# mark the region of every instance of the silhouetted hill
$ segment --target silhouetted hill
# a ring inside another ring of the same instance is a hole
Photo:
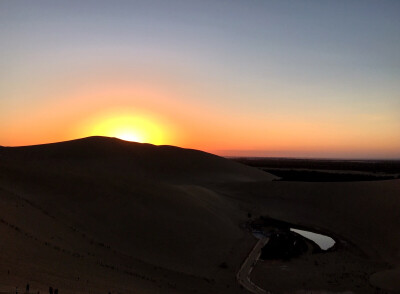
[[[7,241],[3,248],[9,252],[6,260],[0,259],[0,272],[7,272],[10,260],[16,265],[14,270],[27,270],[26,277],[45,282],[49,271],[59,276],[79,276],[80,280],[67,278],[61,283],[64,293],[73,286],[81,290],[80,279],[95,281],[94,292],[105,291],[111,287],[114,278],[120,281],[120,286],[137,290],[141,293],[158,293],[158,284],[171,288],[168,293],[191,293],[204,287],[203,293],[222,293],[215,289],[226,287],[226,283],[239,289],[234,279],[236,271],[254,241],[250,234],[239,226],[247,219],[247,213],[236,201],[216,192],[212,187],[224,183],[269,182],[273,176],[253,168],[204,152],[170,146],[158,146],[123,141],[115,138],[91,137],[72,141],[24,147],[6,147],[0,149],[0,215],[3,222],[0,226],[0,232]],[[53,259],[62,261],[63,267],[52,267]],[[222,271],[217,265],[226,262],[230,267]],[[210,280],[229,280],[215,285]],[[178,290],[173,290],[177,281],[181,281]],[[19,228],[15,235],[11,229]],[[20,252],[25,252],[22,260]]]
[[[196,175],[201,176],[203,181],[206,178],[213,181],[234,179],[235,180],[269,180],[275,178],[273,176],[212,154],[196,150],[164,145],[160,146],[124,141],[116,138],[102,137],[97,136],[57,143],[18,147],[6,147],[0,150],[0,155],[3,160],[14,160],[28,164],[32,162],[47,164],[54,162],[61,165],[78,161],[82,163],[101,163],[103,168],[109,168],[118,173],[136,172],[138,176],[151,174],[153,177],[156,173],[160,178],[170,178],[177,175],[195,180]]]

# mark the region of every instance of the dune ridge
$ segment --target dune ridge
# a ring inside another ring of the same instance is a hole
[[[68,277],[72,275],[87,276],[86,280],[94,280],[106,287],[117,287],[114,283],[107,284],[104,279],[98,282],[98,267],[107,272],[117,272],[115,279],[121,279],[120,285],[139,285],[142,292],[165,288],[177,293],[191,291],[193,287],[207,289],[225,287],[238,288],[234,278],[236,269],[254,242],[253,237],[239,227],[246,218],[246,212],[228,197],[213,191],[212,185],[229,182],[269,181],[275,177],[266,173],[205,152],[169,146],[160,146],[127,142],[113,138],[90,137],[82,139],[59,143],[22,147],[5,147],[0,150],[0,193],[3,230],[17,228],[22,234],[3,233],[9,237],[10,247],[19,247],[22,251],[38,253],[22,261],[17,251],[12,251],[9,261],[0,260],[0,265],[4,272],[11,262],[36,272],[36,279],[44,283],[49,272],[35,268],[33,264],[49,264],[54,257],[48,251],[58,251],[67,266],[62,269],[54,269],[54,273],[62,273]],[[59,282],[72,292],[82,288],[81,280],[66,278]],[[130,272],[145,276],[150,280],[127,282]],[[37,241],[25,248],[23,236]],[[218,265],[226,261],[230,268],[223,270]],[[174,285],[171,281],[182,281]],[[74,259],[79,261],[76,265]]]

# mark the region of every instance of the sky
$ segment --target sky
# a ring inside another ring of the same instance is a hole
[[[0,5],[0,146],[14,146],[47,143],[95,135],[114,136],[122,139],[199,149],[221,155],[336,158],[400,158],[400,1],[263,1],[259,0],[201,1],[33,1],[1,0]]]

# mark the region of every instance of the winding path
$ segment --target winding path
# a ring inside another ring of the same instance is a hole
[[[259,240],[256,244],[243,263],[236,276],[237,280],[244,288],[253,293],[258,294],[271,294],[267,290],[262,289],[250,281],[250,275],[255,265],[261,254],[261,250],[268,242],[270,239],[266,237]]]

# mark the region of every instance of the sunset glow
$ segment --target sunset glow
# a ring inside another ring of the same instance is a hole
[[[122,130],[124,131],[118,132],[115,136],[115,137],[126,141],[136,142],[143,143],[143,139],[138,135],[136,131],[132,131],[128,130],[129,131]]]
[[[11,146],[47,143],[97,135],[116,137],[126,140],[156,144],[166,144],[198,149],[222,155],[363,158],[400,158],[400,87],[398,81],[400,64],[399,41],[390,37],[398,35],[397,4],[382,5],[378,10],[376,4],[360,5],[353,3],[347,5],[302,5],[296,2],[280,3],[257,2],[250,5],[247,1],[181,3],[173,1],[169,6],[162,1],[155,5],[144,3],[137,6],[128,2],[118,5],[105,2],[100,5],[76,2],[49,3],[40,5],[15,1],[0,3],[0,36],[3,42],[0,64],[4,71],[0,73],[0,145]]]
[[[115,137],[123,140],[144,143],[149,143],[157,145],[167,144],[170,140],[172,136],[172,130],[168,130],[168,125],[164,122],[157,121],[157,119],[150,116],[124,110],[114,110],[102,114],[98,114],[89,119],[78,124],[78,132],[83,136],[102,136]]]

